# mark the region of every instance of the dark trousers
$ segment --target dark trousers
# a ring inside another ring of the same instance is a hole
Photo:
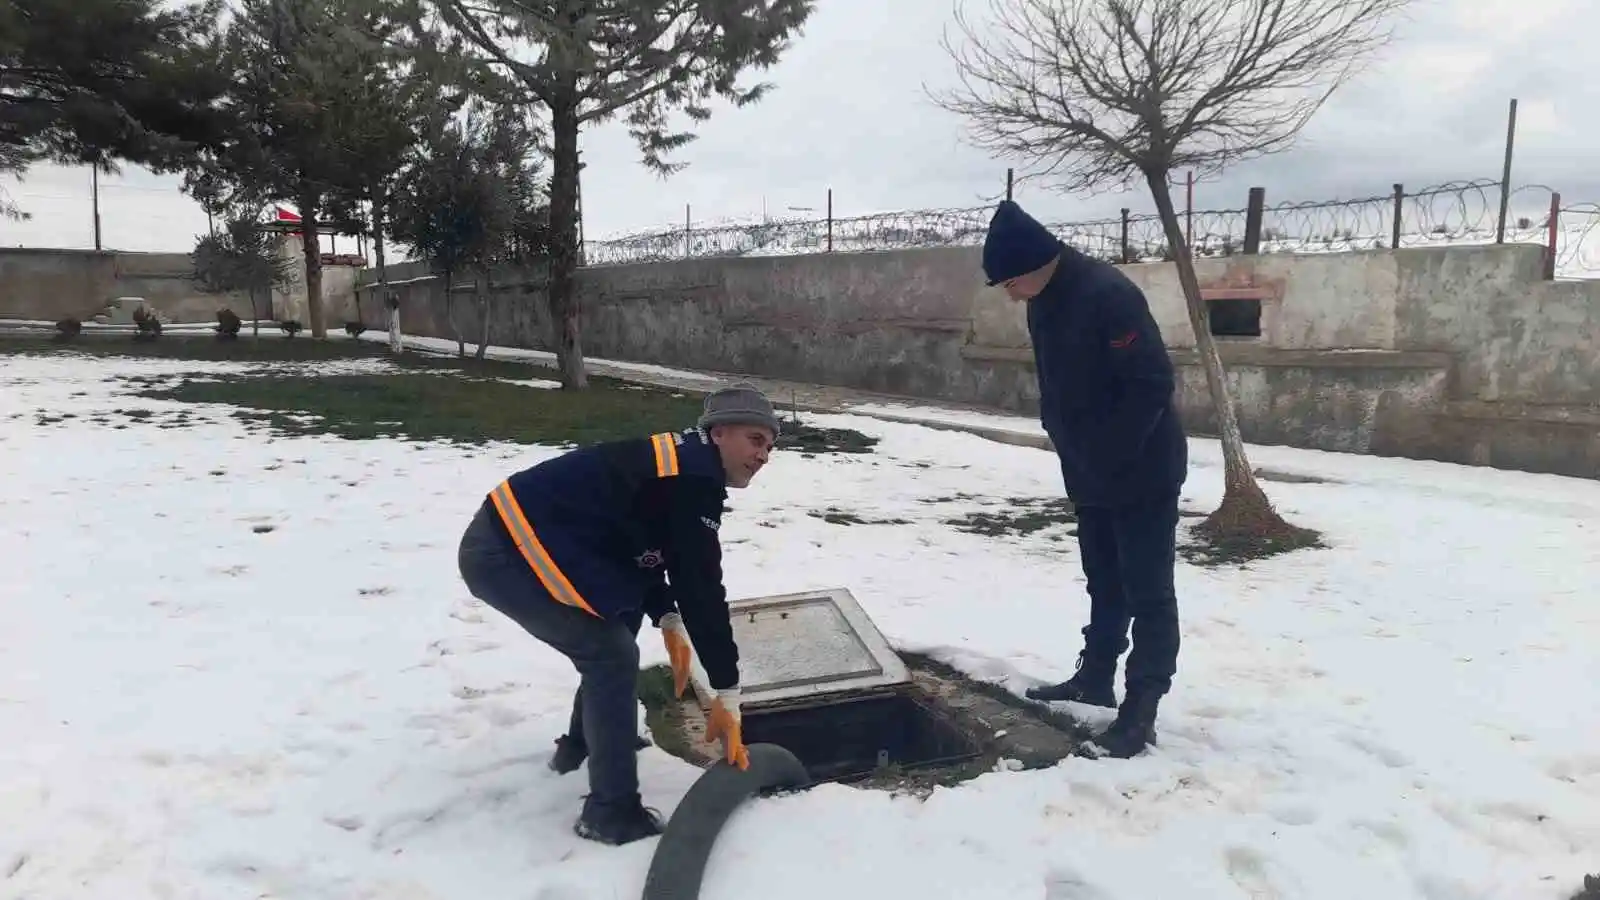
[[[581,680],[579,687],[575,690],[567,737],[587,747],[587,738],[584,732],[583,694],[584,690]],[[620,616],[623,625],[627,627],[635,643],[635,650],[637,653],[637,636],[642,627],[643,611]]]
[[[1128,632],[1132,626],[1132,649],[1124,672],[1127,693],[1161,696],[1170,689],[1181,641],[1174,582],[1179,496],[1175,493],[1149,501],[1114,507],[1080,507],[1076,509],[1080,555],[1091,601],[1090,623],[1083,631],[1085,637],[1083,672],[1090,674],[1113,674],[1119,658],[1128,645]]]
[[[552,598],[494,518],[493,508],[485,505],[476,514],[460,540],[458,560],[461,576],[471,594],[513,620],[529,633],[569,658],[581,676],[572,717],[573,737],[581,737],[589,751],[588,768],[591,804],[628,804],[638,800],[636,748],[637,722],[637,678],[640,656],[636,636],[641,621],[636,617],[627,622],[602,619]]]

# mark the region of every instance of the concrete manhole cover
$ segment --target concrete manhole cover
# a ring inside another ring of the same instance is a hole
[[[748,709],[775,702],[846,691],[890,687],[906,683],[911,678],[908,669],[848,591],[842,588],[744,599],[729,603],[733,632],[740,649],[742,705]],[[697,692],[709,698],[711,691],[697,659],[691,676]]]

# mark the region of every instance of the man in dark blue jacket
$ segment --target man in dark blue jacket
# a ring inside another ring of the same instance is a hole
[[[637,774],[637,635],[645,615],[662,631],[679,697],[687,685],[692,654],[697,652],[715,698],[708,713],[707,739],[721,740],[728,763],[745,768],[749,763],[740,728],[739,660],[722,578],[719,530],[727,488],[744,488],[767,462],[780,426],[768,399],[750,385],[738,385],[709,395],[696,428],[579,448],[513,474],[490,492],[461,538],[459,571],[470,592],[570,659],[580,674],[569,731],[559,739],[550,767],[565,774],[588,760],[590,790],[574,830],[582,837],[618,845],[660,834],[660,815],[642,805]]]
[[[1179,494],[1188,470],[1186,438],[1174,403],[1174,369],[1143,292],[1116,268],[1069,248],[1011,200],[1000,203],[989,226],[981,260],[990,285],[1001,285],[1013,300],[1025,301],[1040,393],[1041,421],[1059,457],[1066,493],[1076,509],[1080,555],[1092,607],[1076,674],[1068,681],[1027,691],[1032,700],[1077,702],[1118,709],[1116,721],[1093,742],[1103,754],[1127,759],[1154,742],[1157,705],[1171,685],[1180,644],[1174,581]],[[1125,672],[1125,697],[1118,708],[1113,686],[1119,658],[1128,645],[1130,623],[1133,641]]]

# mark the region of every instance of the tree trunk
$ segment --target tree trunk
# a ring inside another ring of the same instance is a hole
[[[390,305],[387,276],[384,236],[386,228],[386,211],[388,196],[382,185],[373,189],[372,212],[372,229],[378,282],[376,289],[381,309],[386,311],[391,353],[398,354],[404,352],[398,304]]]
[[[1219,525],[1226,519],[1246,518],[1250,522],[1240,522],[1254,531],[1266,525],[1283,525],[1255,478],[1246,455],[1234,405],[1227,384],[1214,337],[1210,331],[1208,310],[1202,298],[1190,250],[1184,236],[1169,189],[1166,171],[1147,178],[1179,276],[1196,345],[1217,419],[1225,466],[1225,490],[1222,503],[1213,517]]]
[[[458,321],[454,304],[453,271],[446,270],[443,274],[443,286],[447,317],[458,346],[458,358],[465,358],[464,339]]]
[[[254,341],[259,341],[259,324],[261,317],[261,311],[258,300],[263,289],[259,287],[251,287],[248,292],[252,314],[252,336]],[[270,287],[265,289],[268,293],[268,302],[270,307]]]
[[[579,171],[578,135],[579,127],[575,89],[562,91],[561,99],[550,102],[552,145],[552,175],[550,199],[550,267],[548,283],[548,298],[553,342],[563,389],[582,389],[588,387],[580,338],[580,319],[575,287],[578,223],[577,198]]]
[[[301,231],[302,247],[305,263],[308,317],[312,320],[308,324],[314,338],[325,339],[327,334],[323,306],[320,243],[318,232],[318,223],[320,200],[315,194],[303,193],[300,198]]]
[[[490,327],[490,274],[486,268],[480,279],[475,282],[475,292],[479,317],[480,331],[478,344],[475,356],[480,362],[485,360],[487,347],[489,343]]]

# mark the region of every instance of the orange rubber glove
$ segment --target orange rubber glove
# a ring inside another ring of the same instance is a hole
[[[683,696],[689,681],[692,657],[692,649],[680,615],[675,612],[663,616],[659,622],[673,675],[675,696],[679,698]]]
[[[749,754],[742,737],[739,687],[722,690],[712,702],[708,715],[707,740],[721,740],[726,761],[742,770],[747,770],[749,766]]]

